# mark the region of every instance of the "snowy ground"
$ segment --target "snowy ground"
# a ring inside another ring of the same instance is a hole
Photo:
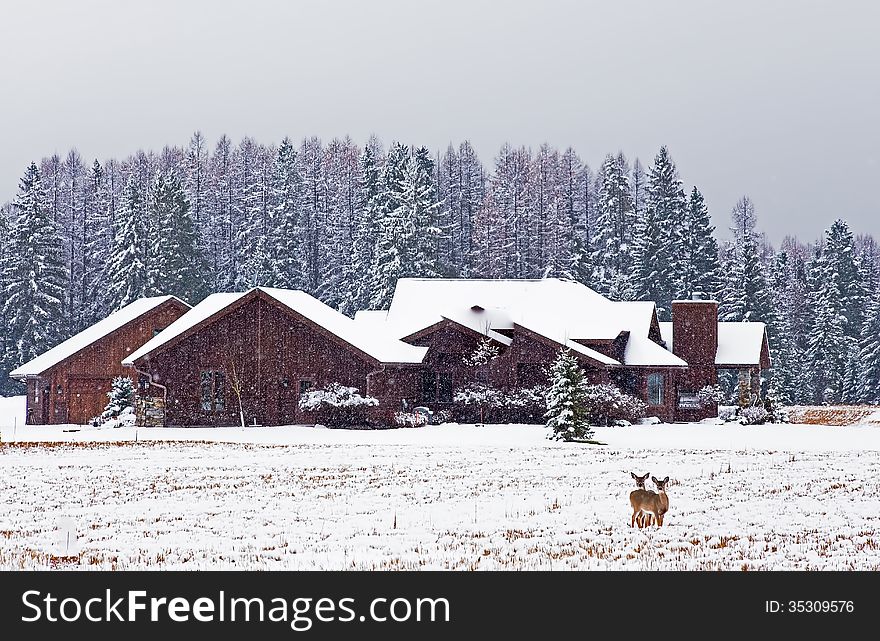
[[[303,427],[202,430],[139,429],[127,428],[67,432],[61,427],[19,427],[13,444],[10,428],[3,427],[0,454],[0,564],[1,568],[306,569],[440,568],[461,569],[880,569],[880,427],[661,425],[596,430],[603,448],[547,442],[543,428],[532,426],[450,426],[382,431],[344,431]],[[670,477],[670,510],[663,528],[640,531],[629,528],[629,470]]]

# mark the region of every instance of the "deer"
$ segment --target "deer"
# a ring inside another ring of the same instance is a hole
[[[635,525],[638,517],[641,522],[640,527],[644,527],[645,521],[641,519],[642,513],[650,525],[652,517],[658,528],[663,525],[664,516],[669,507],[669,500],[665,491],[670,477],[660,480],[652,476],[651,479],[657,488],[659,492],[637,489],[630,494],[630,501],[633,508],[633,513],[631,521],[631,528]]]
[[[631,527],[637,526],[642,529],[645,525],[650,525],[650,515],[642,512],[641,509],[635,511],[636,502],[640,502],[646,494],[655,494],[654,492],[646,490],[645,484],[650,475],[650,471],[642,476],[639,476],[630,471],[631,476],[635,481],[638,489],[630,493],[630,502],[634,509],[633,518],[631,522]],[[649,520],[645,524],[645,518]]]

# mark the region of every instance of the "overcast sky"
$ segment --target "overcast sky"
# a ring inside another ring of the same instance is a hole
[[[620,150],[649,164],[660,145],[667,143],[688,189],[694,183],[703,190],[717,225],[726,229],[730,209],[742,193],[756,201],[760,225],[776,243],[788,232],[813,239],[838,216],[849,220],[856,232],[880,233],[880,124],[880,2],[745,1],[552,1],[545,0],[339,1],[68,1],[9,2],[0,3],[0,202],[10,199],[28,162],[76,146],[86,159],[126,156],[135,150],[185,144],[197,128],[213,143],[221,133],[275,143],[285,135],[351,136],[362,144],[371,133],[443,150],[450,141],[471,140],[488,167],[501,144],[573,146],[595,168],[607,152]]]

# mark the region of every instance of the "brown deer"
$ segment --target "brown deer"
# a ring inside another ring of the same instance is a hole
[[[665,491],[669,480],[668,476],[662,481],[652,476],[652,480],[657,487],[658,492],[638,489],[630,493],[630,500],[633,511],[631,522],[631,527],[635,526],[637,518],[642,522],[641,527],[651,523],[653,516],[653,521],[659,527],[663,525],[664,516],[670,505]],[[644,519],[640,518],[644,513]]]
[[[655,493],[646,489],[645,484],[650,475],[650,472],[642,476],[639,476],[632,472],[629,473],[636,483],[637,489],[630,493],[630,501],[634,510],[633,517],[631,521],[631,527],[637,526],[641,528],[650,523],[650,515],[642,512],[641,509],[636,510],[636,505],[644,501],[646,495],[654,495]],[[645,524],[645,517],[649,522]]]

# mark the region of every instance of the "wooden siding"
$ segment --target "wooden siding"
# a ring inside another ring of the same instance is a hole
[[[178,300],[170,299],[42,373],[39,377],[28,379],[27,424],[85,424],[102,413],[107,403],[112,381],[116,376],[127,376],[136,379],[131,370],[122,366],[121,362],[128,355],[152,338],[154,330],[164,329],[190,309]]]
[[[314,323],[257,291],[241,304],[204,323],[194,332],[171,344],[168,348],[143,358],[137,368],[149,373],[154,381],[167,387],[166,425],[234,425],[240,423],[238,401],[232,389],[235,378],[241,382],[243,406],[246,424],[277,425],[307,422],[310,417],[298,408],[301,384],[306,383],[313,389],[334,382],[358,388],[361,393],[376,396],[384,409],[399,409],[402,398],[413,398],[416,377],[407,366],[382,365]],[[202,372],[219,372],[223,374],[222,407],[202,408]],[[150,394],[162,394],[161,390],[151,385]]]

